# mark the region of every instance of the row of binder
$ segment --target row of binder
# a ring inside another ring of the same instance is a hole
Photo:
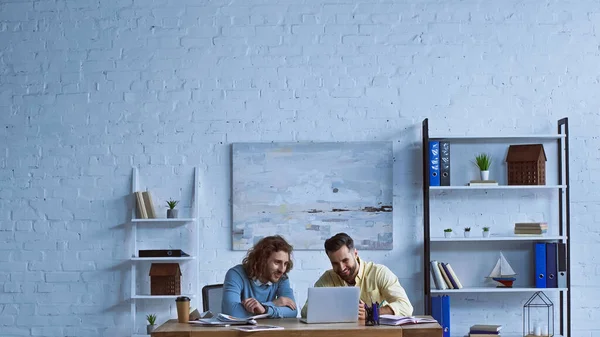
[[[443,141],[429,141],[429,164],[430,186],[450,186],[450,143]]]
[[[449,295],[444,295],[440,296],[431,296],[431,307],[432,317],[439,323],[443,330],[442,337],[450,337],[450,299]]]
[[[536,288],[567,288],[567,268],[566,243],[559,243],[553,242],[551,243],[535,243],[535,284]]]

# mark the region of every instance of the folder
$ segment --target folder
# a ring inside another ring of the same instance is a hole
[[[536,288],[546,288],[546,243],[535,243],[535,257],[534,255],[535,263],[535,284]]]
[[[553,243],[546,243],[546,288],[558,288],[557,281],[557,245],[554,241]]]
[[[567,288],[567,264],[566,243],[558,243],[557,246],[557,288]]]
[[[450,337],[450,299],[448,295],[441,296],[436,296],[431,298],[432,317],[439,323],[443,330],[442,337]]]
[[[437,141],[429,141],[429,160],[430,182],[430,186],[440,186],[440,163],[439,142]]]
[[[440,186],[450,186],[450,143],[445,141],[439,141],[440,151]]]

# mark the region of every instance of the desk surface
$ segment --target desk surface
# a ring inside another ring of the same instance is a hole
[[[234,326],[226,327],[204,327],[192,324],[183,323],[178,323],[175,319],[167,321],[155,330],[151,335],[153,337],[239,337],[243,336],[250,337],[344,337],[365,337],[369,336],[394,337],[442,337],[442,329],[438,323],[405,325],[401,326],[388,326],[384,325],[373,327],[364,325],[364,321],[360,321],[356,323],[310,324],[301,323],[298,319],[291,318],[289,319],[262,319],[258,321],[259,325],[275,325],[284,327],[284,330],[280,330],[249,332],[244,332],[234,329]]]

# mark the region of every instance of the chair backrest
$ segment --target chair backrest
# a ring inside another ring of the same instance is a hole
[[[223,284],[213,284],[211,285],[207,285],[202,288],[202,297],[203,311],[205,312],[209,310],[215,314],[221,313],[222,305]]]

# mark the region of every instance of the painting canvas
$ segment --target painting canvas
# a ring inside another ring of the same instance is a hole
[[[354,238],[356,248],[367,250],[392,250],[393,239],[392,196],[393,183],[392,178],[393,156],[391,142],[332,142],[328,143],[237,143],[232,145],[232,196],[233,218],[232,233],[234,250],[247,250],[264,236],[280,234],[298,250],[323,250],[324,240],[339,232],[345,232]]]

